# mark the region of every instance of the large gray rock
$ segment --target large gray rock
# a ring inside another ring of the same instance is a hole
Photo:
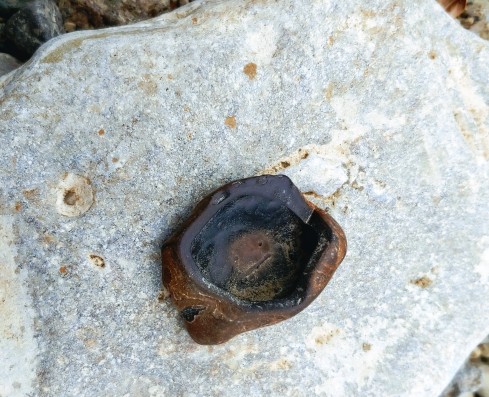
[[[83,396],[239,396],[243,394],[282,396],[435,396],[441,392],[474,346],[489,333],[489,174],[489,44],[462,28],[434,2],[399,0],[268,0],[196,2],[168,15],[134,26],[62,36],[42,47],[28,64],[3,78],[1,85],[0,138],[1,166],[0,333],[0,395]],[[308,197],[331,212],[345,229],[350,251],[329,286],[307,310],[285,323],[244,334],[221,346],[203,347],[191,342],[169,300],[158,300],[161,283],[159,248],[203,195],[227,181],[264,172],[287,173]]]

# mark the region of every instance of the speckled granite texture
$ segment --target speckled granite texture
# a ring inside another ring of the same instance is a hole
[[[381,0],[231,0],[194,2],[170,14],[137,25],[61,36],[41,48],[29,63],[0,80],[0,362],[5,363],[0,375],[0,396],[242,396],[244,389],[249,396],[435,396],[442,392],[473,347],[489,333],[487,306],[489,299],[489,122],[489,44],[461,27],[435,1]],[[161,295],[160,245],[186,217],[198,199],[227,181],[266,172],[286,173],[313,202],[328,210],[346,230],[350,251],[327,288],[308,309],[285,323],[244,334],[221,346],[197,346],[185,332],[171,303]]]

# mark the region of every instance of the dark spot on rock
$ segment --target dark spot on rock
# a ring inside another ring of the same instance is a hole
[[[71,206],[76,204],[76,203],[79,198],[75,191],[73,190],[66,190],[64,194],[64,203]]]
[[[102,268],[106,267],[105,266],[105,262],[104,259],[100,256],[95,254],[90,254],[89,257],[90,261],[96,266]]]
[[[105,133],[104,129],[100,129],[98,132],[99,137],[100,136],[103,136]]]
[[[299,149],[300,158],[302,159],[306,159],[309,155],[309,152],[303,149]]]

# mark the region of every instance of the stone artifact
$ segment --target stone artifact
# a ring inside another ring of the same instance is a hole
[[[243,332],[282,321],[300,312],[314,300],[327,284],[346,254],[346,238],[341,228],[332,217],[305,199],[289,178],[283,175],[266,175],[239,180],[225,185],[202,200],[180,230],[165,243],[162,250],[164,283],[184,320],[188,331],[195,341],[202,344],[216,344],[224,342],[236,335]]]

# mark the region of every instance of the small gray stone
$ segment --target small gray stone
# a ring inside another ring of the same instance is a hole
[[[0,76],[1,76],[19,67],[22,64],[17,59],[12,56],[8,54],[2,53],[0,53]]]
[[[63,32],[63,24],[61,15],[55,3],[50,0],[36,0],[30,3],[13,15],[7,22],[5,29],[6,36],[18,51],[20,56],[29,57],[35,52],[40,45]]]

